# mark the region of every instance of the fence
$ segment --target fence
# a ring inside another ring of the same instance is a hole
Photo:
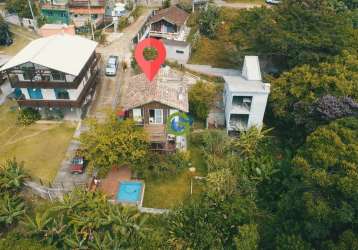
[[[45,186],[43,181],[40,178],[40,185],[38,182],[30,181],[26,181],[24,184],[27,189],[31,190],[32,193],[41,197],[41,198],[51,200],[51,201],[56,200],[62,200],[64,195],[65,194],[73,190],[71,189],[73,188],[65,188],[63,184],[53,185],[49,182],[49,186]],[[87,187],[86,183],[74,183],[73,185],[77,187]]]

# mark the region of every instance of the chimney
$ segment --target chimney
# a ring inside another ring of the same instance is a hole
[[[245,56],[244,63],[242,71],[242,75],[246,80],[251,81],[262,81],[261,71],[260,69],[259,60],[258,56]]]

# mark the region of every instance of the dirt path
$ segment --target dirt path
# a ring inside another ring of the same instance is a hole
[[[145,9],[140,17],[132,24],[124,30],[122,35],[113,41],[110,45],[100,47],[96,50],[102,55],[102,65],[101,80],[97,87],[96,96],[94,100],[91,108],[89,112],[89,117],[94,117],[100,120],[103,120],[105,116],[105,110],[114,109],[118,105],[120,96],[121,89],[121,85],[125,82],[128,76],[128,71],[125,73],[119,68],[115,77],[108,77],[104,75],[105,64],[107,59],[110,55],[117,55],[120,61],[126,61],[129,67],[131,55],[131,48],[132,40],[141,28],[151,11],[150,9]]]

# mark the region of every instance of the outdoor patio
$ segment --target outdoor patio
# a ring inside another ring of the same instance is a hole
[[[116,194],[117,194],[120,181],[127,181],[131,180],[132,173],[129,167],[124,167],[116,168],[118,167],[113,167],[112,169],[103,180],[102,178],[101,181],[98,187],[100,191],[101,191],[107,195],[109,199],[111,199],[115,198]]]

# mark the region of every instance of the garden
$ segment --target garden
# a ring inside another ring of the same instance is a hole
[[[9,101],[0,106],[0,162],[2,163],[9,159],[15,158],[19,162],[23,161],[26,172],[39,182],[39,178],[45,183],[52,182],[57,173],[59,167],[64,157],[75,130],[75,125],[70,123],[63,123],[39,124],[35,123],[28,125],[21,125],[18,121],[19,113],[17,103]]]

